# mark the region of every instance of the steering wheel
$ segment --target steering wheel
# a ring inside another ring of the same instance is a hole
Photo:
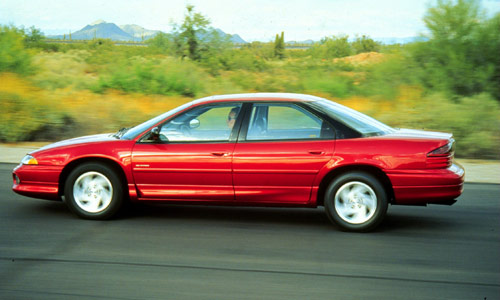
[[[188,125],[184,124],[183,124],[179,126],[179,129],[183,136],[187,137],[191,136],[191,129]]]

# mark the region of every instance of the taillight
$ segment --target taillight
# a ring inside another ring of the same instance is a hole
[[[451,166],[454,155],[455,149],[455,143],[454,139],[450,139],[449,143],[445,145],[431,151],[427,155],[427,168],[446,168]]]

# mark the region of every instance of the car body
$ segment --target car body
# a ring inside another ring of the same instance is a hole
[[[454,162],[454,140],[452,134],[403,129],[394,129],[356,111],[322,98],[302,94],[259,93],[213,96],[193,101],[129,129],[123,129],[114,134],[103,134],[76,138],[52,144],[30,153],[13,172],[13,191],[31,197],[65,201],[72,212],[81,217],[91,219],[106,219],[115,215],[125,202],[158,201],[173,203],[261,206],[311,207],[324,206],[329,219],[347,231],[367,231],[376,227],[385,216],[388,204],[401,205],[453,204],[462,191],[465,173],[462,167]]]

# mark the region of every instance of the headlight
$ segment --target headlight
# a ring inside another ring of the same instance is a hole
[[[38,163],[36,159],[32,156],[31,155],[27,155],[21,160],[21,164],[28,165],[37,165]]]

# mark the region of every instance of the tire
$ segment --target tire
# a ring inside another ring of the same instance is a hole
[[[343,174],[333,179],[329,185],[325,193],[324,205],[326,214],[332,223],[336,224],[346,231],[361,232],[366,232],[372,230],[381,223],[386,214],[388,206],[388,200],[387,193],[382,185],[373,175],[363,172],[356,171]]]
[[[70,210],[79,217],[86,219],[101,220],[110,219],[119,211],[123,204],[123,187],[120,179],[114,170],[104,164],[94,163],[86,163],[76,167],[68,176],[65,183],[65,202]]]

